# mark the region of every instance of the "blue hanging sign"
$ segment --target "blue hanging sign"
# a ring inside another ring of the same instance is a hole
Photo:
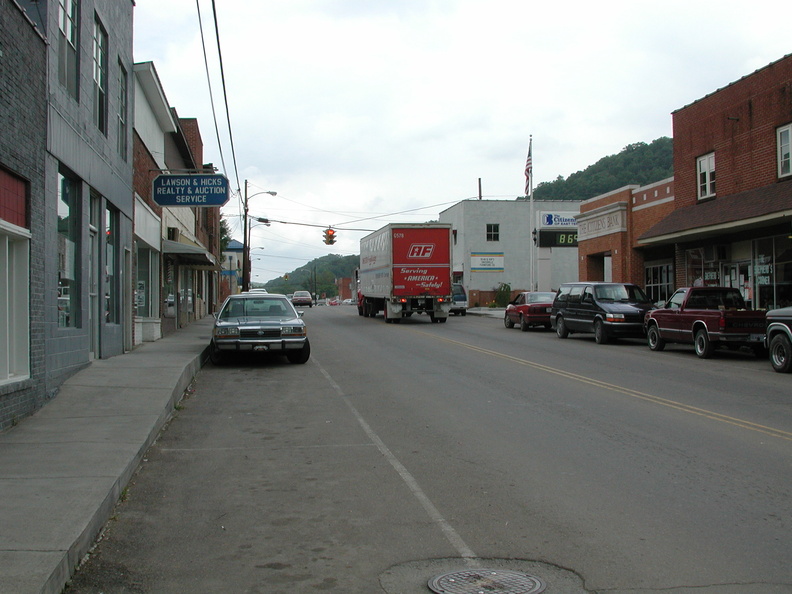
[[[175,206],[196,207],[219,207],[225,205],[229,198],[229,182],[225,176],[217,174],[188,174],[182,175],[162,174],[153,179],[152,190],[152,200],[160,206],[171,207]]]

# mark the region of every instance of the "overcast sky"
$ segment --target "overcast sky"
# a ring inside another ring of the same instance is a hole
[[[247,182],[251,215],[302,224],[277,224],[253,227],[253,282],[265,282],[327,253],[357,254],[361,236],[390,222],[425,222],[460,200],[477,197],[480,177],[484,199],[513,199],[525,193],[524,171],[529,139],[533,135],[534,185],[574,173],[631,144],[672,135],[672,112],[792,52],[792,1],[668,0],[661,2],[616,1],[444,0],[216,0],[216,6],[233,148],[230,143],[211,0],[137,0],[135,9],[135,62],[154,61],[168,100],[181,117],[197,117],[204,142],[204,161],[214,163],[237,190]],[[237,195],[223,209],[236,239],[242,239]],[[339,230],[336,246],[323,245],[321,228],[304,225],[331,225]],[[209,67],[207,79],[199,22],[199,6]],[[218,142],[209,89],[217,116]]]

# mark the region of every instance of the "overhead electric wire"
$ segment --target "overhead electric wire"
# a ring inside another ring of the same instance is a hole
[[[226,110],[226,114],[228,126],[229,139],[231,148],[234,171],[238,189],[241,191],[241,187],[235,153],[235,148],[231,124],[224,70],[220,41],[219,27],[217,19],[215,0],[212,0],[213,17],[214,17],[216,37],[218,54],[221,76],[223,90],[223,94]]]
[[[199,28],[203,51],[208,88],[216,136],[222,165],[225,172],[227,170],[225,164],[223,151],[218,128],[216,112],[213,98],[213,94],[205,42],[200,7],[200,0],[196,0],[196,5],[198,16]]]

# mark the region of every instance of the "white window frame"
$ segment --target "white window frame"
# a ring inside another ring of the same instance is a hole
[[[716,174],[715,165],[715,153],[713,152],[702,156],[697,159],[697,191],[699,200],[710,198],[716,196],[715,184]]]
[[[792,123],[777,129],[778,178],[792,176]]]
[[[29,314],[30,232],[0,219],[0,293],[4,298],[0,300],[0,385],[26,380],[30,377],[30,351]]]

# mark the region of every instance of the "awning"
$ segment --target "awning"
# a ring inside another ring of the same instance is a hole
[[[201,247],[170,240],[162,239],[162,253],[172,257],[181,265],[186,265],[194,269],[201,270],[220,271],[221,269],[214,255]]]
[[[750,190],[677,209],[638,238],[637,243],[644,246],[676,243],[733,233],[740,231],[770,226],[792,218],[792,182],[782,182]]]

